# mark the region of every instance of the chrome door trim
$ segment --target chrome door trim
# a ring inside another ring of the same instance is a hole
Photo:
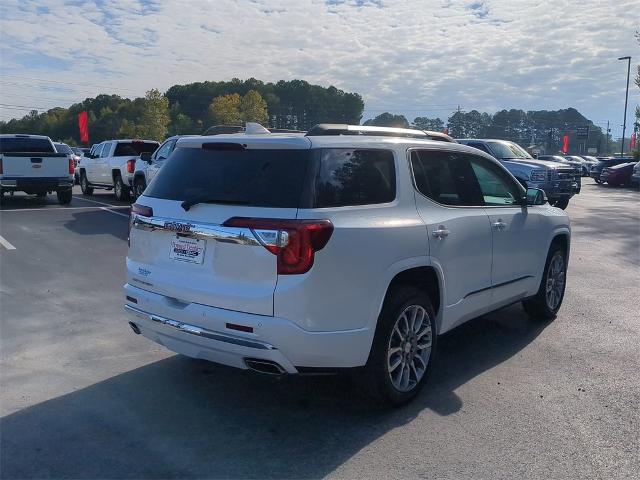
[[[261,246],[261,244],[255,236],[251,229],[234,227],[227,227],[219,225],[196,222],[185,221],[183,220],[156,216],[148,217],[137,214],[132,214],[132,228],[149,231],[165,231],[174,233],[182,237],[196,238],[207,240],[214,240],[225,243],[229,243],[252,246]]]
[[[125,304],[123,307],[125,311],[143,319],[173,328],[184,333],[245,347],[263,350],[277,350],[277,348],[268,343],[236,336],[224,333],[217,332],[204,328],[171,319],[146,312],[140,309]]]

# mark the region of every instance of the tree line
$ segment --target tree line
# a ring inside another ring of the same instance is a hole
[[[361,96],[357,93],[345,92],[332,86],[324,87],[301,80],[266,82],[251,78],[247,80],[209,81],[172,86],[164,94],[155,89],[148,91],[144,97],[129,99],[116,95],[102,94],[67,107],[57,107],[44,112],[32,111],[23,118],[0,122],[0,132],[43,134],[72,145],[80,144],[77,117],[80,111],[88,111],[90,142],[95,143],[112,138],[147,138],[161,140],[170,135],[183,134],[200,134],[210,126],[217,124],[241,124],[247,121],[254,121],[275,128],[306,130],[318,123],[337,123],[360,124],[365,106]],[[612,151],[607,133],[573,108],[551,111],[502,110],[492,114],[472,110],[468,112],[456,110],[444,120],[438,117],[418,116],[410,122],[404,116],[386,112],[366,121],[364,125],[377,125],[440,131],[446,131],[455,138],[496,138],[514,141],[525,147],[532,146],[540,147],[549,152],[559,152],[564,134],[569,135],[571,152],[586,152],[588,148],[595,148],[600,152]],[[577,138],[577,126],[589,126],[589,137],[586,141]]]

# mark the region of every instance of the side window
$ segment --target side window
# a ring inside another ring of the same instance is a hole
[[[111,142],[106,142],[103,146],[101,152],[99,156],[102,157],[106,157],[109,155],[111,148]]]
[[[172,147],[175,142],[176,141],[170,140],[172,141],[167,141],[159,147],[159,148],[155,154],[155,159],[158,160],[166,159],[172,151]]]
[[[395,165],[393,152],[385,150],[326,149],[321,151],[319,171],[316,179],[314,208],[388,203],[394,201],[396,194],[396,184]]]
[[[483,198],[485,206],[502,206],[520,204],[523,194],[511,178],[502,171],[500,167],[483,158],[470,156],[470,162],[478,182]]]
[[[480,191],[472,168],[466,155],[460,153],[430,150],[414,150],[411,154],[412,168],[417,189],[425,196],[441,204],[453,206],[481,206],[483,203]]]

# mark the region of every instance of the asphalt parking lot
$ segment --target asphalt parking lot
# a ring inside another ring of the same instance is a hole
[[[573,230],[567,292],[559,317],[552,324],[531,321],[517,305],[468,323],[441,338],[439,355],[429,385],[410,406],[385,412],[364,400],[349,377],[275,378],[192,360],[172,353],[131,332],[121,309],[129,209],[105,191],[85,200],[78,190],[70,206],[59,207],[53,194],[43,201],[33,197],[5,197],[0,214],[1,357],[0,362],[0,475],[4,478],[499,478],[637,478],[640,467],[640,331],[638,295],[640,291],[640,192],[595,185],[589,178],[569,207]]]

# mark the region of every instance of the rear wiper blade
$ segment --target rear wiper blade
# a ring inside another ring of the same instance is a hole
[[[238,199],[226,199],[203,197],[186,200],[181,203],[181,207],[187,212],[192,206],[202,203],[215,203],[219,204],[242,205],[246,205],[250,203],[246,200]]]

